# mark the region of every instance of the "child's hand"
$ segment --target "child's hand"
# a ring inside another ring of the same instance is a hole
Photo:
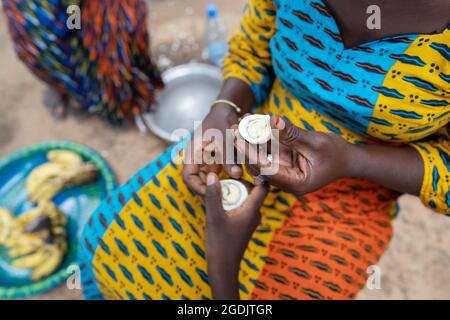
[[[237,286],[239,267],[242,258],[249,241],[260,221],[260,209],[268,192],[268,187],[262,184],[254,186],[242,206],[227,212],[223,209],[221,187],[218,176],[214,173],[209,173],[207,177],[207,185],[204,200],[206,208],[206,246],[208,266],[208,270],[214,298],[219,299],[238,298]]]

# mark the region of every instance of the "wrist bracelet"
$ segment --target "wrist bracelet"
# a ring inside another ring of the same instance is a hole
[[[222,99],[221,99],[214,101],[211,105],[212,108],[215,104],[217,104],[221,103],[226,104],[231,107],[232,107],[239,115],[242,111],[243,110],[234,103],[228,100]]]

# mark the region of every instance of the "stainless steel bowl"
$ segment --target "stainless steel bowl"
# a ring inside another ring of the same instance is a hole
[[[153,132],[163,139],[172,142],[178,141],[182,136],[173,133],[179,129],[184,129],[192,132],[194,129],[194,122],[203,120],[208,113],[212,102],[216,99],[222,84],[222,74],[220,68],[205,64],[193,63],[180,65],[165,71],[162,75],[165,86],[164,90],[160,94],[157,99],[158,104],[157,111],[143,115],[144,121]]]

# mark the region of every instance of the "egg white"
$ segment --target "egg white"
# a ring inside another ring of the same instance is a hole
[[[245,117],[240,121],[238,129],[240,134],[245,140],[251,144],[263,144],[268,142],[271,138],[272,132],[270,124],[270,115],[261,115],[256,114],[250,115]],[[261,121],[265,128],[262,132],[257,132],[257,128],[254,128],[254,130],[259,136],[253,136],[249,131],[249,125],[255,121]]]
[[[244,184],[236,180],[230,179],[220,180],[222,191],[222,193],[227,186],[234,187],[238,192],[237,198],[235,199],[229,199],[233,201],[228,201],[222,197],[222,201],[223,207],[225,211],[229,211],[239,207],[243,204],[245,200],[248,196],[248,191]],[[224,194],[221,195],[224,196]]]

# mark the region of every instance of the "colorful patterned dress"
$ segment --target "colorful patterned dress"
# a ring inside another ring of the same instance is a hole
[[[322,0],[250,0],[241,27],[232,38],[224,70],[225,78],[236,77],[250,85],[255,95],[259,112],[284,115],[301,128],[334,133],[353,143],[411,144],[424,159],[425,175],[420,195],[424,204],[443,214],[450,214],[450,149],[447,127],[450,115],[450,28],[433,35],[413,34],[386,38],[345,50],[337,23]],[[239,276],[240,294],[243,299],[353,299],[365,284],[368,266],[375,264],[386,249],[392,234],[391,218],[396,214],[396,200],[399,194],[368,181],[343,178],[318,191],[297,198],[273,188],[262,208],[262,221],[251,239],[243,259]],[[183,152],[183,144],[174,146],[144,168],[106,200],[90,220],[83,233],[80,260],[83,266],[82,281],[86,298],[129,299],[210,299],[204,241],[205,213],[200,198],[190,193],[181,178],[180,156]]]
[[[29,67],[31,71],[58,91],[76,100],[88,112],[99,115],[113,124],[133,124],[135,115],[148,110],[153,102],[155,89],[162,86],[160,77],[149,56],[149,40],[146,21],[146,8],[144,0],[131,0],[127,1],[113,0],[3,0],[3,6],[9,25],[9,29],[19,58]],[[67,12],[70,5],[78,5],[81,13],[81,29],[68,30],[67,23],[69,16]]]

